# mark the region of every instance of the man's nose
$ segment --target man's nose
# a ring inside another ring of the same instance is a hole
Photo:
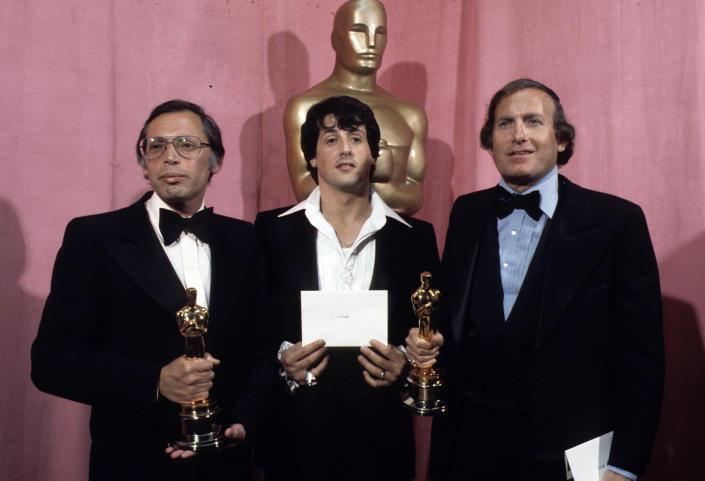
[[[522,122],[518,122],[515,124],[514,135],[514,141],[519,143],[523,142],[526,138],[526,131],[525,127]]]
[[[340,144],[342,152],[343,153],[350,153],[351,151],[352,144],[349,139],[345,138],[342,138]]]
[[[173,163],[179,160],[179,154],[177,153],[175,148],[173,142],[170,142],[166,144],[164,155],[165,159],[165,162],[169,163]]]

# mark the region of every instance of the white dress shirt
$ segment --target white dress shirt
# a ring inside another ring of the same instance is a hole
[[[339,291],[350,290],[368,290],[371,283],[375,261],[375,234],[387,223],[387,217],[391,218],[411,228],[412,227],[387,205],[375,191],[371,189],[371,214],[365,222],[351,247],[347,248],[342,247],[332,226],[323,216],[320,206],[320,192],[317,186],[306,199],[278,216],[283,217],[302,210],[311,224],[317,231],[316,247],[319,289]]]

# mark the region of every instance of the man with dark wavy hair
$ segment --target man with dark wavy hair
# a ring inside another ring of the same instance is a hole
[[[221,169],[224,153],[219,127],[200,106],[183,100],[171,100],[156,107],[145,122],[137,142],[137,160],[152,189],[131,206],[116,211],[74,219],[69,223],[54,268],[51,287],[32,352],[32,380],[43,391],[91,406],[91,444],[89,478],[98,481],[131,479],[178,480],[250,479],[249,441],[254,437],[262,415],[267,382],[274,370],[259,315],[264,290],[261,261],[253,227],[249,223],[215,214],[203,202],[211,177]],[[168,444],[183,437],[179,426],[178,405],[206,399],[210,392],[223,408],[222,420],[225,436],[241,446],[213,456],[206,454],[188,458],[188,453],[170,448]],[[186,287],[197,289],[197,304],[208,309],[210,318],[204,342],[208,351],[203,359],[191,360],[184,357],[184,340],[177,327],[176,314],[186,303]],[[233,347],[246,331],[249,341],[237,349]]]
[[[661,303],[657,266],[643,212],[637,205],[613,196],[581,188],[558,173],[558,166],[566,164],[573,153],[574,128],[568,123],[557,95],[549,87],[528,78],[507,83],[491,100],[481,135],[482,146],[490,153],[501,176],[497,187],[460,196],[452,209],[442,264],[444,305],[448,325],[429,343],[409,344],[410,355],[422,363],[431,360],[440,344],[448,356],[449,418],[434,421],[432,461],[436,480],[492,479],[497,480],[566,480],[565,450],[613,430],[613,438],[605,480],[633,479],[644,472],[653,444],[663,392],[664,363]]]
[[[409,300],[418,283],[419,274],[425,270],[436,272],[439,264],[433,227],[428,223],[394,212],[370,186],[371,173],[379,153],[379,127],[370,107],[355,98],[340,96],[326,99],[312,106],[301,129],[301,145],[308,167],[317,186],[305,200],[296,205],[260,213],[255,223],[266,261],[268,292],[280,348],[279,352],[281,391],[272,417],[264,460],[266,478],[274,480],[339,481],[410,481],[414,475],[414,443],[411,415],[403,411],[400,399],[400,384],[407,361],[400,347],[409,330],[416,322]],[[374,338],[361,347],[328,347],[322,339],[302,345],[301,308],[300,298],[302,290],[345,291],[387,290],[387,344]]]

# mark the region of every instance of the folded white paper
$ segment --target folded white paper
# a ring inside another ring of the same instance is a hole
[[[376,339],[387,345],[387,290],[376,290],[374,291],[301,291],[301,310],[302,342],[303,346],[317,339],[324,339],[328,347],[356,346],[369,345],[370,339]]]
[[[569,473],[575,481],[600,481],[603,475],[606,470],[613,436],[613,431],[610,432],[569,449],[565,451],[565,457],[570,468]]]

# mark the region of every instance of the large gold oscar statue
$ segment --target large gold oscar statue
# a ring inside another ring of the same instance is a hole
[[[216,401],[210,398],[182,404],[179,414],[183,438],[174,443],[178,449],[189,450],[197,452],[215,450],[229,446],[229,441],[223,436],[219,416],[221,410]],[[177,312],[176,317],[180,333],[185,339],[185,357],[189,360],[201,359],[205,357],[205,344],[203,339],[208,327],[208,310],[196,304],[197,291],[193,288],[186,288],[187,304]]]
[[[441,398],[443,384],[440,372],[432,367],[420,367],[415,365],[410,369],[402,390],[402,402],[404,406],[415,414],[424,416],[445,413],[448,405]],[[431,322],[431,314],[436,309],[440,294],[440,290],[431,288],[430,284],[432,275],[426,271],[421,274],[421,286],[411,295],[411,300],[414,311],[418,319],[419,337],[429,341],[434,334]]]
[[[350,0],[342,5],[336,12],[331,40],[336,56],[334,71],[330,77],[303,93],[292,97],[287,105],[284,116],[288,169],[297,200],[302,201],[315,187],[315,183],[307,169],[300,143],[300,129],[311,106],[331,96],[346,95],[354,97],[365,103],[373,110],[381,131],[380,154],[375,167],[372,186],[391,208],[401,213],[412,214],[421,207],[423,200],[422,184],[426,167],[425,142],[427,134],[427,118],[422,107],[399,99],[376,84],[376,73],[380,66],[387,40],[386,12],[382,3],[377,0]]]

